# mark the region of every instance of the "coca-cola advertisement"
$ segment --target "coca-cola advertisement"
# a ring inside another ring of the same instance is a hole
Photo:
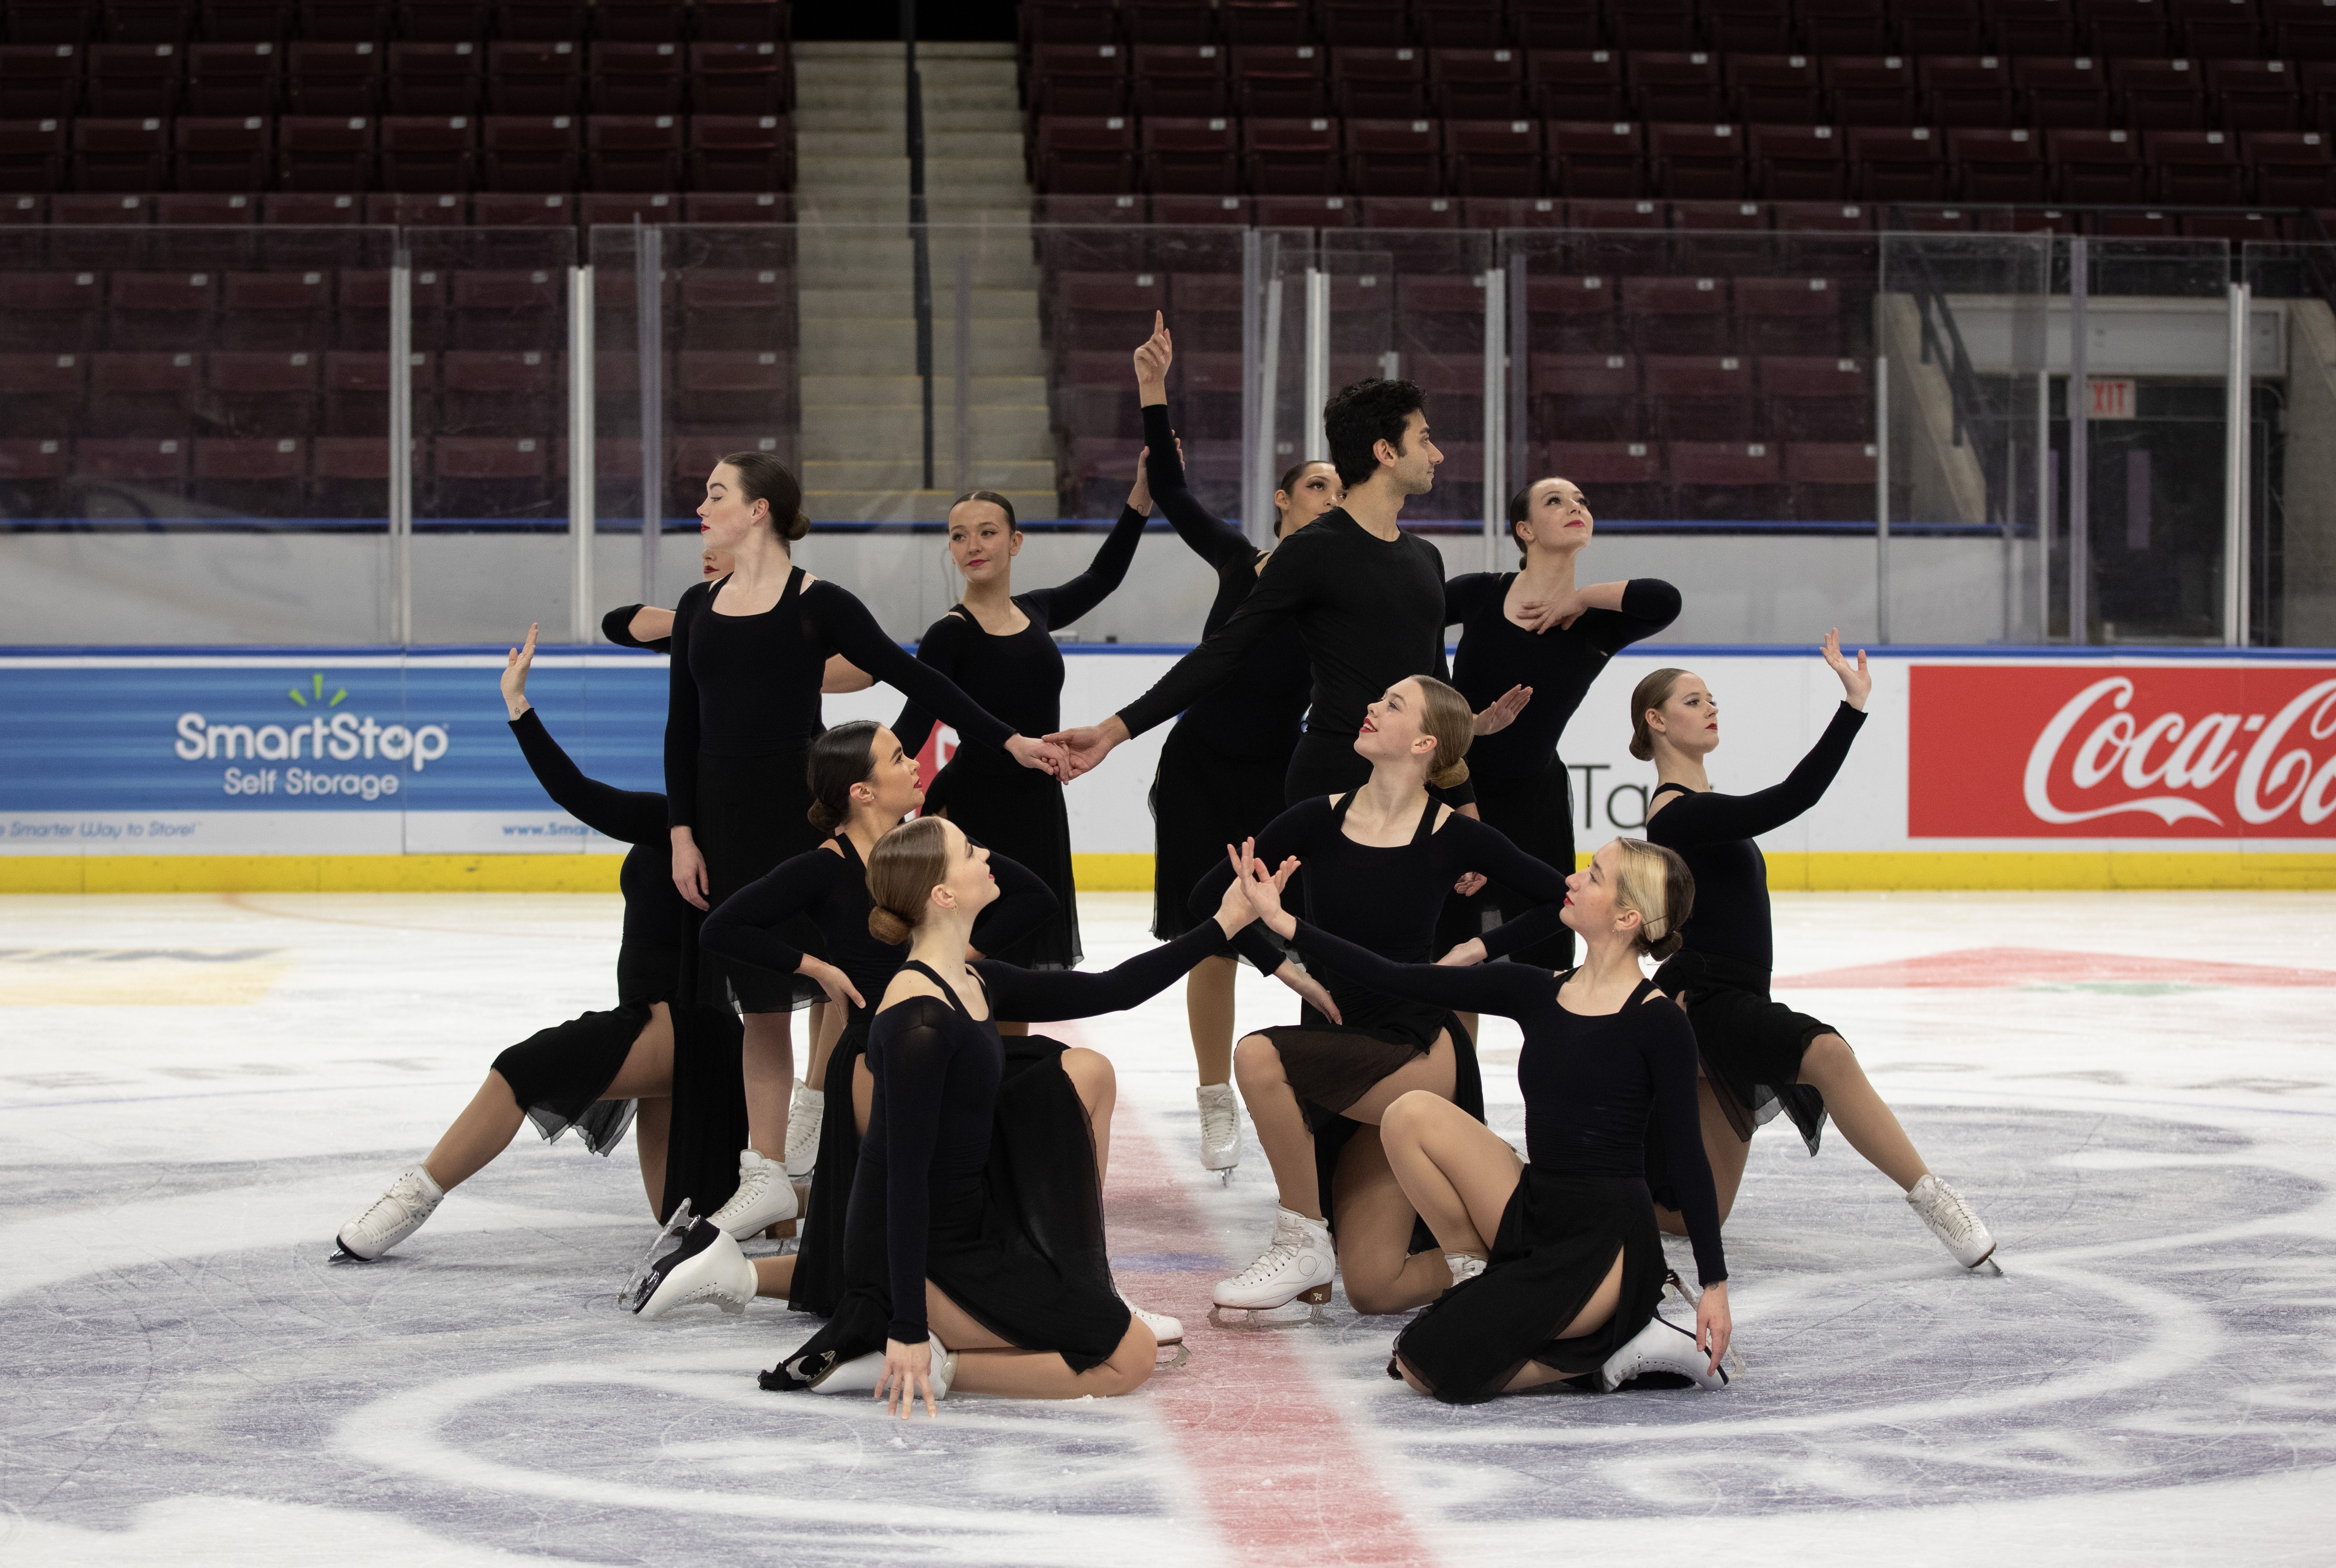
[[[1907,833],[1912,838],[2109,838],[2196,840],[2336,838],[2336,665],[2258,662],[2178,666],[2136,663],[2047,665],[1915,665],[1911,671]]]

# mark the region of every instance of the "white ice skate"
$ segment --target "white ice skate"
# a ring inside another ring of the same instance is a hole
[[[756,1293],[756,1271],[734,1238],[708,1221],[697,1221],[685,1233],[681,1246],[657,1261],[649,1270],[646,1291],[633,1310],[645,1320],[657,1319],[677,1308],[700,1301],[710,1302],[728,1315],[740,1315]]]
[[[1201,1125],[1201,1162],[1203,1169],[1220,1173],[1223,1183],[1229,1185],[1231,1171],[1240,1164],[1241,1125],[1238,1095],[1231,1084],[1202,1085],[1196,1089]]]
[[[1659,1312],[1637,1334],[1605,1362],[1595,1377],[1600,1390],[1611,1393],[1636,1378],[1654,1375],[1682,1379],[1685,1383],[1708,1389],[1724,1388],[1731,1379],[1724,1362],[1716,1371],[1708,1370],[1709,1358],[1697,1347],[1695,1333],[1667,1321]]]
[[[1964,1268],[1971,1270],[1989,1263],[1997,1242],[1961,1195],[1941,1177],[1928,1174],[1905,1193],[1906,1200],[1932,1232]],[[1990,1265],[2000,1274],[2000,1266]]]
[[[767,1159],[751,1147],[740,1152],[740,1181],[732,1197],[707,1219],[735,1239],[750,1238],[774,1224],[798,1217],[796,1194],[783,1162]]]
[[[823,1115],[824,1094],[798,1079],[793,1087],[784,1163],[789,1179],[798,1181],[810,1177],[816,1166]]]
[[[332,1261],[373,1261],[417,1231],[444,1199],[445,1193],[419,1164],[401,1175],[380,1198],[338,1232]]]
[[[1455,1286],[1483,1275],[1488,1266],[1487,1260],[1463,1253],[1445,1253],[1445,1258]]]
[[[1170,1315],[1150,1311],[1128,1303],[1132,1314],[1145,1324],[1153,1333],[1157,1344],[1163,1347],[1182,1346],[1184,1331],[1181,1320]]]
[[[824,1374],[807,1384],[809,1391],[830,1394],[872,1394],[879,1386],[885,1361],[885,1351],[878,1350],[832,1366]],[[957,1370],[958,1354],[946,1349],[935,1335],[929,1337],[930,1359],[929,1379],[936,1402],[945,1399]]]
[[[1326,1222],[1304,1217],[1286,1208],[1278,1208],[1276,1228],[1267,1249],[1251,1265],[1234,1276],[1218,1282],[1212,1294],[1214,1307],[1247,1310],[1251,1313],[1276,1309],[1302,1299],[1313,1309],[1312,1320],[1328,1320],[1319,1309],[1330,1300],[1337,1257]]]

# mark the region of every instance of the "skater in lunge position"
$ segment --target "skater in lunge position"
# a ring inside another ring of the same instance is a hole
[[[936,671],[909,657],[880,630],[860,599],[793,564],[789,548],[808,532],[796,477],[765,453],[734,453],[713,469],[699,511],[706,543],[730,552],[731,574],[685,593],[673,621],[665,760],[675,884],[692,907],[707,911],[789,856],[816,848],[822,836],[806,818],[805,753],[821,729],[820,690],[830,657],[838,653],[956,726],[961,734],[1043,774],[1061,771],[1060,753],[1041,741],[1017,735]],[[798,1094],[788,1013],[818,998],[818,989],[803,977],[772,977],[748,969],[725,975],[745,1019],[742,1067],[749,1124],[736,1193],[716,1220],[725,1230],[746,1234],[796,1216],[796,1202],[785,1171],[791,1094]],[[805,921],[804,941],[815,949],[816,931]]]
[[[959,497],[948,513],[948,550],[965,583],[964,598],[926,629],[918,659],[952,680],[974,700],[1027,735],[1058,729],[1066,665],[1053,635],[1092,611],[1121,586],[1141,540],[1150,503],[1140,472],[1127,504],[1086,570],[1052,588],[1014,593],[1011,567],[1025,541],[1008,498],[980,489]],[[961,735],[955,754],[932,779],[926,813],[948,817],[992,850],[1019,861],[1046,881],[1058,906],[1054,913],[997,956],[1025,968],[1072,968],[1081,957],[1070,835],[1061,778],[1019,766],[1017,759],[982,737]],[[892,726],[912,757],[921,751],[935,725],[935,713],[913,694]]]
[[[672,883],[666,798],[655,793],[625,791],[587,778],[552,738],[525,694],[538,635],[531,625],[523,646],[511,649],[500,682],[513,736],[552,801],[599,833],[631,844],[619,870],[625,919],[617,969],[618,1005],[543,1030],[500,1054],[473,1099],[423,1159],[338,1233],[335,1259],[371,1261],[405,1240],[430,1217],[447,1193],[494,1160],[530,1119],[550,1141],[573,1127],[593,1153],[607,1154],[631,1123],[650,1209],[661,1221],[686,1200],[697,1213],[722,1206],[737,1181],[732,1153],[746,1121],[736,1067],[741,1028],[728,1008],[699,1002],[694,916]]]
[[[1737,1197],[1755,1128],[1782,1109],[1791,1117],[1814,1156],[1828,1114],[1854,1148],[1903,1189],[1911,1206],[1962,1266],[1973,1269],[1991,1258],[1995,1240],[1962,1196],[1929,1169],[1836,1029],[1772,999],[1773,929],[1764,856],[1754,839],[1791,822],[1815,805],[1839,770],[1862,724],[1873,682],[1863,649],[1853,665],[1843,657],[1837,631],[1827,631],[1823,656],[1843,684],[1844,696],[1817,743],[1782,784],[1743,796],[1715,792],[1704,765],[1720,739],[1718,703],[1703,679],[1681,668],[1657,669],[1640,680],[1631,696],[1632,755],[1655,762],[1660,781],[1649,801],[1648,838],[1681,854],[1696,878],[1698,916],[1686,932],[1684,949],[1662,966],[1655,983],[1684,1007],[1694,1027],[1701,1059],[1701,1133],[1724,1221]],[[1676,1235],[1683,1225],[1675,1202],[1664,1200],[1663,1227]]]
[[[1263,922],[1313,960],[1338,967],[1386,992],[1440,1007],[1508,1016],[1524,1030],[1517,1073],[1526,1105],[1527,1164],[1497,1135],[1441,1096],[1415,1089],[1386,1106],[1378,1130],[1386,1158],[1406,1198],[1437,1237],[1456,1283],[1399,1333],[1389,1371],[1418,1391],[1457,1405],[1586,1379],[1609,1391],[1652,1372],[1719,1388],[1731,1330],[1718,1210],[1698,1132],[1693,1030],[1644,976],[1640,959],[1675,953],[1694,902],[1693,881],[1678,854],[1638,841],[1614,840],[1568,880],[1562,920],[1585,941],[1584,964],[1562,974],[1523,961],[1475,967],[1397,963],[1291,916],[1246,847],[1235,862]],[[1656,1311],[1668,1276],[1643,1156],[1649,1124],[1658,1119],[1669,1133],[1668,1186],[1680,1195],[1702,1284],[1692,1335]]]
[[[828,729],[813,745],[808,759],[811,821],[829,835],[819,848],[790,859],[717,907],[705,920],[701,935],[705,950],[772,975],[820,974],[831,965],[786,940],[793,922],[807,915],[814,922],[848,994],[849,1016],[830,1051],[813,1053],[803,1097],[820,1127],[815,1160],[790,1176],[807,1177],[816,1170],[796,1255],[756,1259],[757,1293],[787,1297],[790,1306],[826,1316],[841,1294],[844,1221],[873,1086],[863,1056],[871,999],[881,998],[907,954],[905,946],[878,940],[870,931],[866,864],[878,842],[922,803],[917,762],[889,727],[860,720]],[[984,957],[988,946],[1009,942],[1054,911],[1054,897],[1035,875],[1005,856],[988,861],[1001,893],[976,920],[968,959]],[[657,1317],[682,1303],[677,1287],[645,1301],[643,1316]],[[829,1096],[837,1097],[836,1115],[824,1115]]]
[[[871,931],[881,941],[909,941],[911,953],[885,992],[867,1047],[877,1091],[848,1222],[846,1292],[828,1327],[762,1378],[764,1388],[876,1393],[905,1417],[919,1394],[930,1405],[951,1388],[1025,1398],[1066,1398],[1130,1392],[1151,1376],[1158,1338],[1112,1287],[1101,1213],[1099,1137],[1064,1136],[1077,1114],[1098,1136],[1110,1117],[1109,1083],[1082,1084],[1066,1051],[1035,1036],[1007,1045],[994,1021],[1006,1012],[1031,1021],[1086,1017],[1134,1006],[1164,988],[1253,920],[1247,896],[1229,882],[1217,919],[1103,973],[1021,970],[1002,963],[963,959],[976,917],[998,894],[984,852],[947,819],[921,818],[881,839],[870,859]]]
[[[1436,1299],[1454,1278],[1432,1238],[1415,1239],[1416,1213],[1395,1181],[1380,1145],[1379,1122],[1388,1105],[1413,1090],[1441,1096],[1481,1122],[1484,1102],[1473,1040],[1446,1007],[1389,994],[1332,961],[1313,969],[1334,1002],[1328,1011],[1309,1007],[1301,1023],[1249,1034],[1235,1047],[1234,1071],[1281,1202],[1270,1243],[1251,1265],[1214,1287],[1216,1306],[1261,1310],[1302,1299],[1318,1306],[1329,1300],[1334,1268],[1344,1274],[1348,1303],[1363,1314],[1400,1313]],[[1563,875],[1520,852],[1504,836],[1432,796],[1430,789],[1465,783],[1475,716],[1458,692],[1431,677],[1398,680],[1367,708],[1350,747],[1369,771],[1358,789],[1295,804],[1257,836],[1257,856],[1272,864],[1293,855],[1301,862],[1303,903],[1309,921],[1400,963],[1427,960],[1444,900],[1465,871],[1482,870],[1543,906],[1445,954],[1445,963],[1475,963],[1542,939],[1560,923]],[[1196,908],[1216,899],[1233,879],[1233,867],[1221,861],[1194,889]],[[1240,946],[1261,969],[1284,959],[1264,932],[1248,932]]]
[[[1270,631],[1242,657],[1233,677],[1192,703],[1176,720],[1163,747],[1148,803],[1155,820],[1154,937],[1164,941],[1183,935],[1200,918],[1189,908],[1189,890],[1220,860],[1223,845],[1252,836],[1283,809],[1285,782],[1299,739],[1311,678],[1305,641],[1296,624],[1286,622]],[[1212,513],[1187,485],[1181,449],[1168,418],[1165,381],[1174,355],[1171,334],[1156,313],[1154,333],[1134,355],[1146,444],[1144,458],[1151,496],[1179,535],[1215,572],[1219,585],[1204,622],[1203,638],[1215,637],[1255,590],[1274,550],[1259,549],[1240,531]],[[1202,961],[1186,980],[1186,1010],[1200,1079],[1201,1162],[1203,1169],[1230,1172],[1240,1158],[1239,1101],[1231,1079],[1237,958],[1225,953]],[[1318,459],[1290,466],[1274,493],[1276,545],[1331,511],[1344,494],[1332,464]]]

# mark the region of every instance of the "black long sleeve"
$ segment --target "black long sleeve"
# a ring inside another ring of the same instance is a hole
[[[696,802],[701,727],[701,694],[691,668],[688,648],[690,617],[687,593],[677,610],[669,644],[668,706],[664,736],[664,771],[669,827],[695,826],[696,819]]]
[[[598,833],[628,843],[655,842],[667,837],[665,798],[656,793],[622,790],[588,778],[548,733],[532,706],[509,725],[532,772],[553,802]]]
[[[669,651],[671,637],[645,640],[636,638],[630,630],[631,621],[647,606],[637,603],[617,607],[606,614],[601,623],[602,634],[611,644],[657,652]]]
[[[1599,649],[1610,655],[1664,630],[1677,619],[1684,605],[1679,589],[1662,579],[1635,579],[1627,580],[1620,610],[1588,610],[1575,624]]]
[[[988,864],[999,889],[999,896],[978,916],[970,932],[972,948],[985,954],[1005,949],[1029,933],[1059,911],[1058,901],[1050,887],[1034,872],[1015,859],[993,852]]]
[[[910,1345],[923,1343],[929,1335],[925,1286],[930,1240],[931,1174],[936,1164],[949,1164],[944,1114],[950,1101],[949,1082],[968,1034],[945,998],[917,995],[885,1009],[878,1020],[884,1032],[880,1049],[871,1042],[871,1066],[881,1072],[880,1091],[883,1097],[882,1144],[885,1161],[887,1254],[892,1311],[887,1337]],[[959,1128],[960,1142],[968,1132],[987,1130]]]
[[[1124,506],[1117,521],[1085,570],[1062,583],[1021,596],[1028,609],[1035,609],[1050,632],[1062,630],[1095,608],[1123,584],[1147,523],[1144,515]]]
[[[706,950],[778,974],[796,973],[803,957],[803,950],[782,940],[780,930],[786,922],[821,904],[837,884],[853,874],[843,857],[822,848],[793,856],[715,907],[701,924],[700,941]]]
[[[916,659],[954,683],[958,679],[959,662],[965,655],[969,638],[983,635],[968,612],[959,607],[944,613],[928,628],[917,646]],[[906,752],[912,756],[919,755],[938,722],[929,709],[912,700],[906,702],[891,726]]]
[[[992,959],[975,963],[990,998],[992,1016],[1036,1023],[1083,1018],[1133,1008],[1156,995],[1227,944],[1222,929],[1213,919],[1202,921],[1179,938],[1134,956],[1110,969],[1098,972],[1066,970],[1032,971]]]
[[[1299,921],[1292,945],[1377,989],[1448,1008],[1496,1014],[1517,1020],[1527,1033],[1518,1074],[1527,1099],[1528,1149],[1534,1164],[1563,1172],[1642,1175],[1646,1120],[1660,1116],[1670,1182],[1681,1203],[1701,1281],[1707,1287],[1728,1278],[1716,1193],[1701,1136],[1694,1034],[1682,1010],[1660,997],[1631,1002],[1618,1015],[1569,1014],[1558,999],[1560,975],[1528,965],[1447,966],[1396,963],[1308,922]],[[1620,1027],[1645,1068],[1647,1086],[1634,1092],[1615,1051],[1576,1043],[1583,1034],[1610,1024]]]
[[[1647,824],[1650,842],[1679,850],[1755,837],[1786,824],[1815,805],[1838,773],[1866,716],[1844,700],[1813,748],[1780,784],[1746,795],[1691,792],[1670,798]]]
[[[1210,511],[1189,489],[1165,404],[1147,404],[1142,410],[1148,455],[1146,461],[1147,481],[1153,500],[1181,539],[1215,570],[1252,567],[1259,550],[1244,534]]]
[[[1133,737],[1166,721],[1232,677],[1277,628],[1299,617],[1312,605],[1320,589],[1320,573],[1308,570],[1302,558],[1293,561],[1293,547],[1313,531],[1309,527],[1273,551],[1251,594],[1223,627],[1180,659],[1154,686],[1117,714]]]
[[[1500,599],[1504,599],[1510,574],[1478,571],[1446,579],[1445,585],[1445,625],[1465,623],[1475,618],[1500,611]]]
[[[1553,935],[1560,928],[1566,891],[1565,874],[1522,851],[1500,831],[1455,811],[1438,831],[1437,837],[1453,834],[1452,848],[1465,867],[1539,901],[1536,907],[1483,934],[1488,958],[1496,959]]]
[[[803,589],[803,613],[833,647],[863,672],[900,690],[909,699],[953,726],[962,737],[1002,749],[1015,731],[977,704],[955,684],[918,661],[881,632],[863,603],[840,586],[822,579]],[[676,621],[676,657],[679,650]]]

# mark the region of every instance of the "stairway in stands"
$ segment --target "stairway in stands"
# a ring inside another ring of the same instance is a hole
[[[807,42],[797,44],[802,440],[806,511],[816,521],[939,521],[959,486],[956,394],[958,258],[971,258],[970,486],[1006,492],[1023,518],[1056,516],[1055,441],[1049,424],[1014,53],[1012,44],[926,44],[919,49],[925,119],[934,325],[934,465],[930,488],[924,480],[922,387],[918,375],[902,54],[899,44]]]

